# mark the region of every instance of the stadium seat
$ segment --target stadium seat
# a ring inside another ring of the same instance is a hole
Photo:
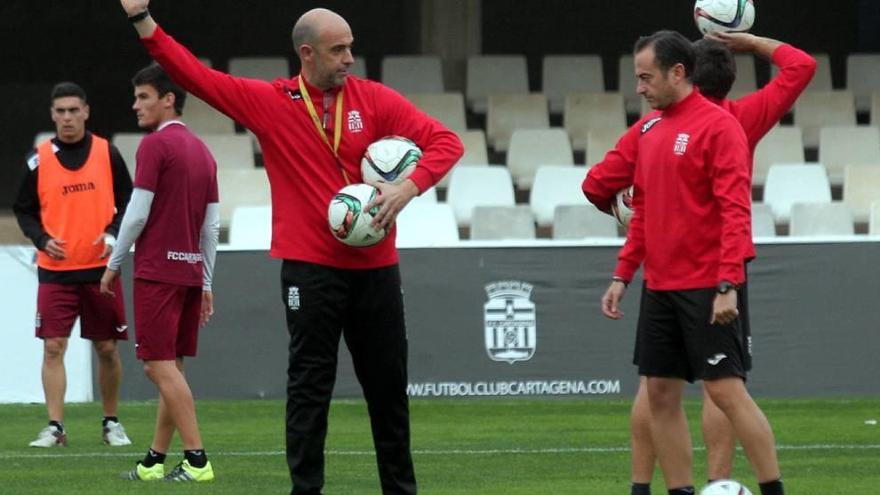
[[[623,54],[619,59],[618,69],[618,92],[623,96],[626,113],[632,115],[642,115],[642,99],[636,92],[636,79],[634,73],[634,65],[633,54]]]
[[[283,57],[233,57],[229,59],[229,73],[234,76],[268,81],[272,81],[277,78],[289,78],[291,74],[287,58]]]
[[[436,187],[431,187],[422,193],[414,197],[407,206],[408,207],[413,204],[438,204],[438,198],[437,194]]]
[[[239,206],[234,208],[229,227],[229,247],[234,249],[251,250],[268,250],[271,244],[272,224],[272,214],[270,204],[261,206]]]
[[[586,149],[585,162],[588,167],[596,164],[603,160],[607,152],[615,147],[616,143],[626,131],[625,127],[618,128],[608,127],[599,127],[588,130],[586,137]]]
[[[217,163],[218,169],[254,169],[255,167],[253,144],[251,139],[248,135],[240,134],[229,135],[215,134],[204,134],[199,136],[204,142],[213,155]]]
[[[880,201],[874,201],[871,205],[869,224],[868,231],[869,235],[880,236]]]
[[[759,142],[754,153],[753,176],[752,181],[753,185],[764,185],[769,168],[774,164],[785,163],[803,163],[805,159],[803,141],[801,129],[796,126],[782,126],[776,125]]]
[[[444,93],[444,86],[441,61],[439,57],[432,55],[391,55],[383,57],[381,66],[382,83],[405,95],[421,93]]]
[[[810,55],[815,58],[817,64],[816,73],[811,81],[806,88],[804,92],[825,91],[833,91],[830,58],[827,53],[815,53]],[[779,73],[779,68],[771,63],[771,77],[775,77]]]
[[[804,146],[808,148],[815,148],[819,146],[819,128],[826,126],[856,126],[856,114],[852,92],[846,91],[834,91],[828,92],[816,91],[802,94],[794,104],[794,124],[802,129]]]
[[[565,97],[564,126],[570,137],[574,149],[579,151],[586,149],[585,137],[588,130],[596,128],[612,128],[617,129],[626,127],[626,117],[623,97],[618,93],[573,93]]]
[[[483,130],[467,130],[469,131],[456,132],[462,142],[464,149],[464,153],[457,163],[459,165],[485,165],[489,163],[488,156],[486,138],[485,134]]]
[[[521,55],[483,55],[481,56],[470,56],[467,61],[466,86],[467,107],[477,114],[485,114],[488,109],[488,98],[490,94],[529,94],[526,57]]]
[[[396,247],[401,248],[447,246],[456,244],[459,240],[458,226],[451,206],[446,204],[420,202],[407,205],[400,213],[396,220],[397,229],[396,238]]]
[[[228,117],[193,95],[188,94],[185,104],[182,119],[187,125],[191,131],[198,135],[213,134],[235,134],[235,122]]]
[[[558,127],[551,129],[518,129],[514,131],[510,139],[510,145],[507,155],[507,165],[516,186],[520,189],[529,189],[532,185],[536,172],[541,165],[574,165],[573,154],[567,133]]]
[[[474,208],[470,236],[470,240],[507,240],[534,239],[537,235],[531,211],[525,204],[517,206],[478,206]]]
[[[264,170],[254,168],[252,169],[218,169],[218,181],[220,201],[220,213],[221,227],[229,227],[235,208],[243,206],[267,206],[271,204],[269,184]]]
[[[757,87],[757,81],[755,64],[755,60],[753,54],[735,54],[736,72],[736,78],[730,92],[733,94],[746,94],[756,91]]]
[[[753,238],[760,237],[776,237],[775,222],[771,206],[764,203],[753,203],[751,211],[752,224],[752,234]]]
[[[820,142],[818,156],[818,161],[826,167],[832,185],[838,185],[843,183],[844,166],[849,165],[857,165],[868,164],[880,166],[880,129],[872,126],[839,126],[837,127],[821,127],[820,132]]]
[[[770,167],[767,177],[763,197],[763,202],[771,206],[775,220],[780,224],[788,223],[792,204],[800,202],[820,203],[831,203],[831,190],[826,171],[821,164],[778,164]]]
[[[560,204],[554,209],[552,238],[560,240],[571,240],[589,238],[618,238],[618,226],[616,221],[613,217],[598,210],[593,205],[585,204],[574,205],[570,204]]]
[[[856,109],[860,112],[866,112],[870,110],[871,101],[871,96],[873,92],[880,90],[880,54],[876,53],[855,53],[847,56],[847,90],[851,91],[855,96],[855,103]]]
[[[53,138],[57,135],[55,131],[41,131],[35,135],[33,143],[33,147],[36,148],[40,144],[45,141]]]
[[[470,131],[456,132],[462,142],[464,149],[464,153],[454,167],[453,170],[462,166],[489,166],[485,133],[481,130],[468,130]],[[452,172],[448,172],[436,185],[442,188],[448,188]]]
[[[136,167],[136,153],[141,141],[145,134],[141,133],[131,133],[119,132],[114,134],[111,142],[119,151],[133,180],[134,179]]]
[[[511,176],[506,168],[498,166],[482,167],[465,166],[463,167],[455,167],[452,171],[446,201],[453,209],[458,225],[463,227],[470,226],[474,207],[479,206],[514,206],[515,202],[513,186]]]
[[[872,165],[847,165],[845,168],[843,186],[843,203],[847,205],[853,214],[855,221],[860,222],[865,222],[869,221],[871,206],[875,201],[880,201],[880,161]]]
[[[588,203],[582,192],[581,185],[586,175],[586,167],[580,167],[557,165],[545,165],[538,168],[530,194],[529,204],[539,227],[548,227],[552,225],[554,220],[554,211],[558,205],[582,205]]]
[[[581,92],[600,93],[605,91],[602,63],[601,57],[597,55],[544,55],[542,66],[542,91],[548,99],[551,114],[559,114],[564,111],[565,99],[568,94]]]
[[[824,203],[794,203],[791,208],[790,236],[833,236],[838,235],[845,236],[854,234],[854,222],[852,214],[845,204],[838,202],[828,202]]]
[[[515,129],[544,129],[549,128],[549,115],[546,97],[542,94],[498,95],[493,94],[488,97],[487,129],[487,143],[497,151],[507,151],[511,135]]]
[[[452,92],[448,93],[428,93],[410,94],[406,97],[419,109],[438,120],[445,125],[451,130],[456,131],[466,131],[467,129],[464,99],[463,95],[458,92]]]

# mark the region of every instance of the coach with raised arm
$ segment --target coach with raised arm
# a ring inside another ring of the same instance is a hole
[[[380,84],[351,76],[353,35],[346,19],[326,9],[313,9],[300,16],[292,29],[292,41],[303,68],[299,75],[270,82],[234,77],[208,68],[160,28],[147,11],[149,0],[120,0],[123,7],[152,57],[184,88],[252,131],[260,141],[272,195],[273,226],[270,256],[282,259],[280,297],[285,306],[289,340],[286,430],[287,458],[294,494],[320,494],[324,483],[324,449],[329,407],[335,378],[339,340],[344,335],[368,407],[382,488],[384,494],[413,494],[418,491],[411,454],[407,384],[407,341],[394,228],[395,217],[410,200],[440,180],[464,152],[457,136],[392,90]],[[390,232],[379,244],[365,248],[350,247],[336,240],[328,227],[327,208],[332,197],[346,184],[361,182],[360,160],[369,143],[390,135],[406,136],[425,152],[414,172],[400,185],[375,183],[381,194],[368,208],[380,207],[373,226]]]

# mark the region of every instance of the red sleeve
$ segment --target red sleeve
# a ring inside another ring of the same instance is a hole
[[[638,154],[638,142],[641,132],[642,121],[629,128],[619,140],[613,149],[609,150],[602,161],[590,168],[582,184],[582,190],[587,199],[600,210],[608,213],[617,192],[633,184],[635,165]]]
[[[643,213],[644,201],[644,197],[642,185],[638,179],[636,179],[633,191],[633,215],[631,218],[626,240],[618,255],[618,263],[616,267],[614,275],[621,278],[628,283],[632,281],[633,277],[643,261],[645,256],[645,242]]]
[[[272,121],[266,111],[273,103],[276,90],[270,82],[243,78],[237,78],[204,66],[192,53],[166,33],[161,27],[157,27],[153,36],[141,39],[149,53],[178,85],[257,134],[261,133],[261,123],[268,123]]]
[[[749,143],[756,144],[791,108],[796,100],[812,79],[816,71],[816,61],[812,56],[788,44],[783,44],[774,51],[771,62],[780,69],[778,74],[762,88],[736,101],[739,111],[738,118],[746,133]]]
[[[219,203],[220,200],[219,195],[219,189],[218,184],[216,164],[214,164],[214,173],[212,179],[207,201],[210,203]]]
[[[412,140],[421,148],[423,154],[416,168],[409,177],[422,193],[442,179],[463,154],[463,146],[458,136],[435,119],[427,115],[398,93],[380,84],[375,84],[375,109],[388,109],[387,118],[379,124],[383,126],[382,135],[400,135]]]
[[[718,281],[726,280],[736,284],[745,282],[744,260],[748,258],[751,245],[751,221],[750,216],[751,194],[750,178],[746,164],[749,160],[749,153],[744,132],[734,119],[718,123],[719,127],[712,135],[706,149],[708,169],[713,194],[720,208],[721,220],[721,251],[718,276]]]
[[[136,163],[134,187],[137,188],[155,192],[157,187],[162,166],[164,162],[163,156],[164,150],[161,143],[156,134],[151,134],[144,137],[136,152]]]

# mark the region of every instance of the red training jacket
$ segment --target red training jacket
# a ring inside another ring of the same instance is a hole
[[[634,211],[626,242],[620,252],[615,275],[629,282],[643,261],[647,286],[653,290],[680,290],[715,287],[722,279],[739,284],[745,280],[744,261],[753,250],[750,213],[751,195],[748,146],[743,128],[731,114],[703,97],[695,87],[692,93],[645,122],[638,130],[637,149],[612,150],[635,162]]]
[[[791,108],[796,100],[812,79],[816,70],[816,61],[812,56],[788,44],[783,44],[773,52],[772,63],[780,68],[779,73],[764,87],[737,100],[711,100],[731,113],[741,124],[746,134],[750,152],[749,168],[751,176],[752,157],[757,144],[769,131]],[[633,182],[635,162],[622,160],[620,155],[609,152],[603,161],[590,168],[582,189],[588,200],[603,211],[609,211],[611,203],[618,191],[630,186]],[[644,122],[657,114],[648,115],[630,129],[620,140],[631,140],[637,137],[639,133],[633,131],[639,129]]]
[[[270,256],[298,260],[346,269],[365,269],[393,265],[398,261],[393,229],[378,245],[365,248],[348,247],[333,237],[328,226],[327,209],[332,196],[346,184],[341,170],[330,149],[320,136],[306,108],[298,87],[298,78],[279,78],[272,82],[236,77],[207,68],[191,53],[158,27],[155,34],[142,40],[150,54],[178,84],[252,131],[259,139],[271,188],[273,219],[273,229]],[[422,193],[445,175],[463,153],[461,142],[455,134],[417,108],[396,92],[378,83],[348,76],[343,87],[343,125],[339,156],[345,170],[354,183],[361,182],[360,161],[368,144],[386,136],[399,135],[412,139],[423,151],[423,156],[410,178]],[[307,88],[319,117],[324,113],[324,93],[309,84]],[[332,123],[327,137],[333,142]],[[328,111],[335,112],[335,104]]]

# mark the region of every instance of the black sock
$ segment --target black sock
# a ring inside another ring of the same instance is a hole
[[[64,428],[62,423],[58,421],[51,420],[47,423],[51,426],[55,426],[59,431],[63,433],[64,432]]]
[[[109,421],[112,421],[118,423],[118,417],[116,416],[104,416],[102,423],[102,427],[106,427]]]
[[[198,468],[202,468],[206,466],[207,462],[207,457],[204,450],[200,449],[201,450],[184,450],[184,456],[191,466]]]
[[[157,464],[163,464],[166,458],[166,454],[164,453],[157,452],[150,448],[145,456],[144,460],[142,462],[143,467],[151,467]]]
[[[759,485],[761,495],[784,495],[784,490],[783,483],[781,479],[773,481],[758,484]]]
[[[641,483],[631,482],[631,495],[651,495],[650,487],[650,483]]]
[[[695,495],[695,490],[693,486],[688,486],[684,487],[667,490],[669,495]]]

